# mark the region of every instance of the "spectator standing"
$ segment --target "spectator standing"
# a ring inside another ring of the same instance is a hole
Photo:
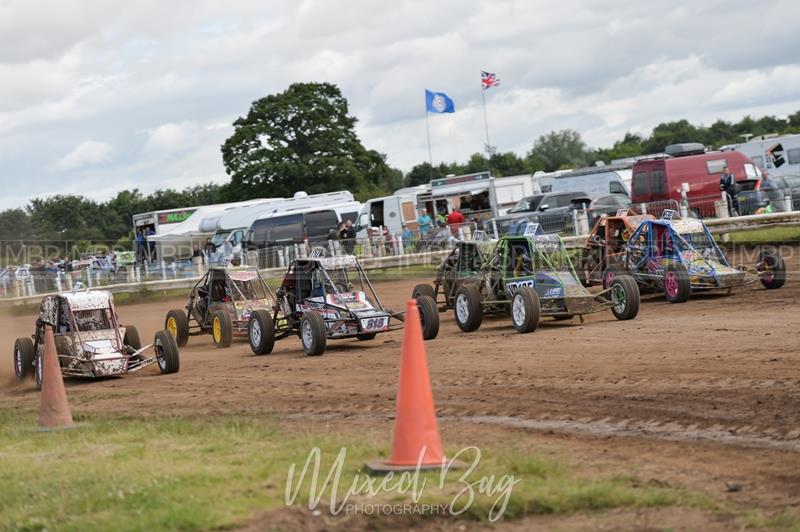
[[[347,239],[351,241],[354,245],[357,233],[354,225],[353,224],[352,220],[348,219],[344,222],[347,229]]]
[[[736,179],[734,174],[730,172],[729,166],[725,166],[721,177],[720,178],[720,190],[726,193],[728,198],[729,210],[731,216],[738,216],[739,206],[738,200],[736,196]]]
[[[156,234],[152,226],[147,228],[146,237],[148,243],[149,261],[156,261],[155,248],[155,242],[151,241],[149,237],[154,236]]]
[[[353,254],[355,249],[357,232],[355,227],[351,219],[346,219],[344,223],[344,227],[343,231],[340,231],[340,240],[342,240],[342,247],[346,254]]]
[[[422,239],[424,240],[433,227],[433,221],[431,217],[426,209],[422,209],[418,218],[417,221],[419,225],[419,232]]]
[[[194,243],[193,242],[192,248],[193,246],[192,255],[192,260],[193,264],[202,264],[203,262],[203,257],[198,244]]]
[[[441,207],[443,208],[440,208],[436,216],[436,225],[439,226],[446,225],[447,223],[446,215],[447,211],[445,207]]]
[[[208,238],[205,243],[203,251],[205,258],[205,263],[208,265],[212,265],[217,248],[215,244]]]
[[[137,229],[135,235],[136,259],[139,264],[144,263],[146,254],[145,250],[146,246],[146,242],[144,233],[144,229]]]
[[[463,215],[458,209],[454,209],[447,217],[446,221],[450,228],[451,232],[453,236],[458,236],[458,230],[465,221],[465,219]]]
[[[222,243],[223,254],[226,260],[230,261],[232,259],[233,255],[233,246],[230,241],[227,239]]]
[[[413,248],[414,233],[406,224],[403,227],[402,239],[403,245],[405,250],[411,251]]]

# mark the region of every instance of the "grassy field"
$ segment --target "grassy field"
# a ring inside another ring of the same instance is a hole
[[[287,473],[292,463],[301,469],[312,447],[321,448],[323,480],[342,446],[347,448],[340,493],[355,480],[365,478],[361,469],[366,460],[385,455],[388,447],[384,434],[343,433],[324,423],[314,423],[312,432],[304,425],[282,423],[270,418],[235,417],[206,419],[178,418],[131,418],[96,416],[79,419],[80,426],[72,430],[46,433],[35,430],[35,412],[0,411],[0,470],[4,481],[0,485],[0,528],[22,530],[98,530],[207,529],[245,524],[252,515],[284,507]],[[635,476],[585,476],[551,453],[537,452],[527,447],[483,448],[479,467],[468,476],[470,482],[486,475],[513,475],[520,480],[509,496],[505,520],[533,514],[566,514],[579,511],[672,506],[697,507],[716,511],[717,505],[699,494],[638,481]],[[425,474],[431,488],[424,490],[421,503],[448,504],[461,489],[460,472],[450,472],[442,490],[438,488],[438,473]],[[499,495],[481,495],[460,518],[486,520]],[[363,493],[350,500],[362,503],[410,501],[411,495],[385,491],[372,497]],[[308,505],[310,480],[305,478],[294,504]],[[746,518],[756,523],[760,514],[748,514]],[[456,445],[446,449],[451,454],[461,448]],[[324,502],[320,511],[330,511]]]
[[[800,242],[800,227],[778,227],[769,229],[749,231],[745,231],[736,233],[730,233],[730,242],[738,244],[763,244],[794,243]],[[719,239],[718,235],[714,236]]]

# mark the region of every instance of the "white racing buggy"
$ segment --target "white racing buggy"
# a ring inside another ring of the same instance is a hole
[[[118,376],[136,372],[156,362],[162,374],[174,373],[179,370],[179,351],[173,336],[164,330],[157,331],[153,344],[142,346],[136,327],[120,325],[111,293],[104,291],[73,291],[75,292],[43,297],[34,335],[30,337],[21,337],[15,341],[13,357],[16,377],[23,380],[33,369],[36,385],[41,388],[44,346],[44,326],[49,325],[53,328],[55,344],[62,375],[74,377],[97,377]]]
[[[294,260],[289,267],[280,288],[276,292],[276,302],[271,315],[265,310],[254,311],[250,318],[249,329],[250,346],[255,354],[265,354],[271,351],[274,341],[295,334],[299,335],[305,354],[309,356],[322,355],[328,339],[356,338],[364,341],[373,339],[377,334],[398,328],[392,320],[404,321],[404,313],[395,312],[382,306],[373,287],[357,259],[350,255],[333,257],[314,257]],[[439,329],[439,317],[437,308],[432,298],[417,298],[424,339],[428,340],[436,337]]]

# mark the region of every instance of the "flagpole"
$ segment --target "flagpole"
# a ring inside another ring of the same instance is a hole
[[[481,98],[483,101],[483,126],[486,131],[486,153],[491,154],[492,145],[489,141],[489,120],[486,114],[486,90],[481,86]]]
[[[425,118],[426,124],[427,142],[428,146],[429,156],[429,162],[430,164],[429,175],[431,181],[433,178],[433,166],[432,155],[431,142],[429,122],[429,113],[427,109],[427,100],[426,103]]]
[[[488,123],[485,94],[486,90],[482,86],[481,90],[483,106],[483,110],[485,126],[486,143],[485,150],[490,156],[492,151],[489,136]]]

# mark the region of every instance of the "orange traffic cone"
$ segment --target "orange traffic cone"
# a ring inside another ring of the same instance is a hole
[[[42,366],[42,383],[39,425],[42,430],[55,430],[74,427],[73,421],[68,404],[60,366],[57,355],[52,325],[44,325],[44,344]]]
[[[373,461],[366,464],[366,469],[371,473],[385,473],[393,471],[440,468],[446,461],[443,452],[435,412],[419,313],[415,299],[407,303],[398,392],[396,400],[396,414],[391,458],[387,461]]]

